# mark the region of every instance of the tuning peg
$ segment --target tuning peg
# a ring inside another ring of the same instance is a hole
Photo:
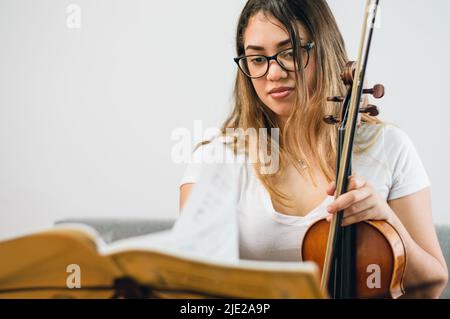
[[[335,96],[331,97],[328,97],[327,100],[329,102],[342,102],[344,101],[344,97],[340,96]]]
[[[360,113],[366,113],[370,115],[371,116],[377,116],[379,115],[379,111],[377,107],[377,106],[369,104],[365,107],[360,109]]]
[[[363,92],[365,94],[371,94],[374,98],[379,99],[383,97],[385,93],[385,89],[383,85],[381,84],[376,84],[373,88],[369,89],[364,89]]]
[[[340,123],[340,120],[336,117],[332,115],[328,115],[323,118],[324,122],[328,124],[333,125]]]

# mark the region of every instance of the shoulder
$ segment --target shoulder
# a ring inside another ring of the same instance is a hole
[[[414,147],[412,142],[407,133],[399,127],[391,123],[371,124],[365,123],[357,131],[356,141],[364,150],[365,146],[369,152],[373,152],[380,153],[378,152],[386,153],[385,155],[391,154],[392,152],[397,153],[402,149]]]
[[[379,188],[379,192],[386,196],[389,199],[393,199],[410,194],[429,185],[429,180],[425,169],[413,143],[407,133],[396,125],[385,123],[380,124],[364,124],[358,130],[359,135],[355,141],[361,143],[358,146],[365,150],[355,156],[355,163],[358,169],[363,172],[364,176]]]
[[[359,128],[357,133],[360,135],[356,138],[356,142],[360,148],[364,150],[362,153],[369,157],[374,157],[386,163],[393,170],[402,162],[410,160],[418,160],[418,154],[414,144],[408,134],[398,126],[390,123],[383,123],[379,124],[366,124]]]
[[[187,163],[185,171],[180,182],[180,185],[191,183],[197,183],[201,175],[206,171],[219,169],[230,173],[230,177],[236,172],[240,171],[246,162],[246,158],[239,154],[235,154],[233,150],[233,145],[230,140],[223,136],[217,136],[196,144],[191,152],[191,155]]]
[[[401,162],[412,160],[418,160],[418,154],[415,146],[408,134],[403,130],[397,126],[390,124],[383,124],[382,133],[382,140],[383,150],[387,159],[393,166],[397,165]]]
[[[406,132],[397,126],[396,126],[392,124],[383,124],[383,130],[382,128],[383,134],[383,140],[385,147],[401,147],[412,146],[412,142],[410,138]]]
[[[225,136],[216,136],[212,138],[196,144],[192,154],[191,162],[199,164],[205,164],[218,163],[216,164],[233,162],[238,159],[239,155],[235,153],[234,148],[233,140]]]
[[[376,124],[368,123],[364,123],[358,128],[356,133],[361,136],[367,138],[376,134],[381,134],[382,136],[386,136],[393,139],[393,141],[398,141],[407,138],[407,134],[399,127],[396,125],[391,123],[387,123],[383,122],[383,123]]]

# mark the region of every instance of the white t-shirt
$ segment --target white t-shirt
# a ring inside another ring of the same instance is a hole
[[[287,215],[278,212],[274,209],[269,193],[257,177],[251,164],[243,164],[245,168],[239,170],[240,174],[238,181],[239,196],[238,205],[239,236],[240,259],[283,261],[301,261],[300,252],[301,242],[308,227],[314,222],[327,216],[326,207],[334,200],[334,196],[329,196],[320,204],[304,217]],[[392,125],[374,125],[364,124],[356,131],[359,137],[369,136],[375,130],[382,129],[375,143],[367,152],[358,155],[354,154],[352,161],[352,172],[364,177],[379,193],[385,200],[393,200],[416,192],[430,186],[429,179],[415,148],[408,136],[400,129]],[[193,153],[193,163],[189,164],[181,180],[180,185],[187,183],[196,183],[200,174],[202,167],[200,156],[201,149],[223,154],[229,158],[234,156],[231,150],[224,146],[219,138],[210,143],[199,148]]]

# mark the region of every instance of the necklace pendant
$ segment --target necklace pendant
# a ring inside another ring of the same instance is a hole
[[[303,159],[302,159],[298,160],[298,161],[302,169],[307,169],[308,167],[307,165]]]

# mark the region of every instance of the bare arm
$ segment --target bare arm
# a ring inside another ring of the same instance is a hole
[[[181,185],[180,189],[180,193],[179,210],[180,215],[181,213],[181,212],[188,197],[192,189],[192,187],[196,184],[190,183],[185,184]]]
[[[430,188],[426,188],[416,193],[397,199],[389,201],[388,204],[394,212],[393,217],[389,221],[399,232],[405,243],[407,255],[407,263],[405,277],[406,298],[408,295],[408,286],[411,287],[426,283],[438,283],[430,289],[419,293],[417,292],[412,294],[413,297],[436,298],[440,295],[445,288],[448,280],[448,270],[435,230],[432,219],[432,214]]]

